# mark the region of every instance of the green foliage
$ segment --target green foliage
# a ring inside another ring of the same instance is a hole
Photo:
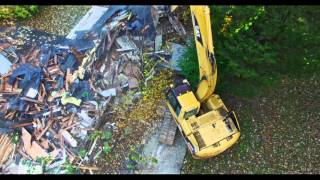
[[[89,139],[91,140],[95,140],[97,138],[101,138],[103,140],[110,140],[112,136],[112,132],[108,131],[99,131],[97,130],[95,131],[89,135]]]
[[[276,63],[277,52],[272,50],[272,46],[269,44],[259,42],[259,35],[260,31],[256,31],[255,28],[265,14],[266,12],[265,8],[262,6],[213,6],[211,8],[211,18],[213,30],[215,49],[215,54],[217,61],[219,76],[224,79],[227,77],[242,79],[251,79],[258,78],[264,69],[259,69],[259,66],[267,66]]]
[[[243,86],[249,88],[244,84],[250,84],[254,87],[276,84],[273,81],[283,74],[295,76],[320,71],[319,51],[317,50],[320,44],[320,32],[318,30],[320,19],[320,11],[318,7],[304,6],[211,6],[211,18],[213,37],[215,49],[215,56],[217,60],[218,72],[218,82],[217,86],[218,90],[229,91],[233,91],[232,85],[244,83]],[[193,84],[197,84],[197,79],[199,75],[195,71],[199,68],[194,68],[197,60],[196,51],[193,44],[193,48],[188,48],[180,65],[183,70],[182,74]],[[238,94],[242,95],[243,89],[237,88]],[[252,95],[254,90],[251,90],[247,95]]]
[[[35,167],[33,165],[31,160],[27,160],[23,159],[22,161],[22,165],[26,165],[28,167],[27,172],[28,174],[32,174],[35,170]]]
[[[111,152],[112,148],[110,147],[108,142],[104,142],[103,148],[103,152],[106,154],[109,154],[107,153]]]
[[[5,5],[7,6],[0,6],[0,20],[3,19],[27,19],[31,17],[32,17],[33,14],[37,13],[39,8],[38,7],[37,5],[29,5],[31,6],[23,5],[11,6]]]
[[[143,71],[143,75],[144,77],[148,77],[150,74],[152,69],[156,64],[157,61],[153,60],[152,59],[147,56],[149,55],[143,54],[142,57]]]
[[[95,131],[89,135],[89,140],[93,140],[92,141],[96,139],[97,138],[103,137],[101,136],[103,135],[102,131],[99,131],[97,130]]]
[[[50,157],[37,157],[36,162],[40,163],[42,166],[48,165],[50,161],[51,162],[53,160],[52,157],[48,156]]]
[[[20,133],[15,132],[13,135],[11,140],[13,144],[18,144],[20,139],[19,134]]]
[[[97,138],[101,138],[99,139],[103,140],[103,144],[102,151],[106,154],[108,154],[112,149],[110,145],[109,146],[109,141],[112,137],[112,132],[108,131],[94,131],[94,132],[90,134],[89,139],[93,141],[94,140]]]
[[[84,148],[81,148],[78,153],[81,159],[82,157],[82,159],[85,158],[85,156],[87,152]]]
[[[107,153],[111,152],[112,148],[109,144],[109,141],[112,137],[112,132],[108,131],[95,131],[89,135],[89,140],[93,141],[97,138],[102,140],[103,143],[102,150],[105,154],[109,154]],[[84,153],[86,153],[85,151]],[[80,156],[81,158],[81,155]]]
[[[103,134],[103,138],[102,136],[103,139],[107,140],[111,139],[112,135],[113,134],[109,131],[105,131]]]
[[[181,74],[188,79],[189,82],[193,88],[196,88],[199,81],[199,67],[196,49],[195,43],[193,39],[187,43],[187,47],[183,55],[182,54],[182,59],[179,61],[178,66],[182,69]]]
[[[68,174],[74,174],[78,172],[80,170],[78,169],[69,162],[69,160],[65,160],[67,161],[62,165],[65,169],[65,173]]]

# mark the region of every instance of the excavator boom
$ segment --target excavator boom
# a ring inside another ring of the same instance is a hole
[[[210,16],[210,10],[208,6],[190,6],[193,26],[194,28],[195,44],[196,44],[199,66],[199,77],[200,81],[197,88],[196,94],[197,98],[201,103],[208,99],[213,93],[215,89],[217,77],[216,64],[214,56],[214,50],[212,36]]]

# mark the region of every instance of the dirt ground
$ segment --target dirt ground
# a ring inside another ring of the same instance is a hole
[[[50,33],[63,36],[66,36],[73,27],[73,26],[77,24],[80,20],[86,13],[91,7],[90,5],[85,5],[87,6],[81,5],[82,6],[66,5],[62,6],[57,5],[53,6],[54,5],[50,6],[40,6],[40,11],[33,17],[28,20],[24,21],[21,22],[21,25],[26,26]]]

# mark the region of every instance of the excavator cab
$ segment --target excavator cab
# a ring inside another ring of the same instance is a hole
[[[174,85],[172,84],[168,90],[167,89],[166,95],[167,103],[170,108],[171,113],[174,114],[175,118],[179,119],[180,118],[188,119],[189,117],[194,116],[199,113],[200,107],[200,103],[196,98],[189,83],[185,78],[182,82]]]

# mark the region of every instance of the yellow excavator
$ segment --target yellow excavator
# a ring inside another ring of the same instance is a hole
[[[212,36],[210,17],[210,10],[208,6],[190,6],[196,46],[198,56],[200,80],[195,92],[193,92],[191,87],[186,79],[175,84],[171,84],[166,93],[166,103],[178,127],[178,128],[185,140],[189,150],[194,158],[199,159],[209,158],[218,155],[236,143],[240,136],[240,127],[236,115],[233,111],[229,111],[221,99],[218,94],[214,94],[217,78],[217,71],[216,60],[214,56],[214,50]],[[171,6],[171,12],[175,10],[178,6]]]

